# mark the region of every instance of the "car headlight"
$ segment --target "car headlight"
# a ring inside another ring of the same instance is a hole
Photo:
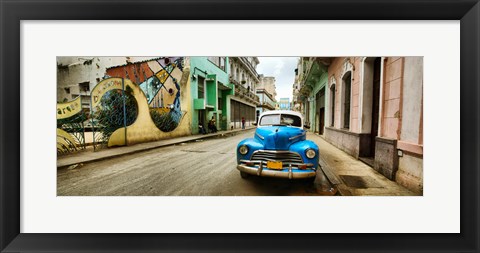
[[[316,152],[312,149],[307,149],[305,155],[306,153],[307,158],[311,159],[315,157],[316,156]]]
[[[241,147],[240,145],[239,152],[240,154],[244,155],[248,153],[248,147],[246,145],[242,145]]]

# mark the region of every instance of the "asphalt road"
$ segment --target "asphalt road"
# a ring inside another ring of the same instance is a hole
[[[253,176],[247,179],[242,179],[236,167],[235,149],[238,142],[243,139],[253,136],[253,130],[248,130],[233,136],[218,137],[204,140],[176,145],[91,163],[72,169],[59,169],[57,175],[57,196],[64,196],[256,196],[323,195],[327,196],[335,194],[335,191],[330,185],[320,169],[314,184],[310,184],[306,181],[259,177]]]

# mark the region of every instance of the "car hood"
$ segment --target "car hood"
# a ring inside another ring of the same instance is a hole
[[[257,128],[255,134],[255,138],[264,144],[264,149],[269,150],[288,150],[292,144],[306,139],[305,131],[301,128],[282,126],[273,126],[269,127],[261,127]]]

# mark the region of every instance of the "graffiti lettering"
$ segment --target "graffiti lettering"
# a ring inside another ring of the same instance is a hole
[[[92,107],[97,107],[103,95],[107,92],[114,89],[118,89],[121,90],[122,88],[122,78],[108,78],[110,79],[106,79],[99,83],[95,86],[93,91],[91,93],[96,95],[92,96]],[[134,85],[130,81],[126,82],[125,81],[125,86],[129,86]]]
[[[80,100],[80,96],[79,96],[72,101],[63,103],[58,103],[57,106],[57,118],[59,119],[63,119],[68,118],[74,115],[79,113],[81,111]]]

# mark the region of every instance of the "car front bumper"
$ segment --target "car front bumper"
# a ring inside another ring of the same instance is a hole
[[[240,160],[241,163],[237,165],[237,170],[253,175],[271,177],[276,177],[292,179],[310,178],[316,176],[316,166],[314,169],[312,164],[306,164],[304,165],[309,166],[305,169],[300,169],[297,167],[304,164],[290,164],[286,167],[281,170],[274,169],[270,169],[266,168],[265,162],[257,161],[250,161]],[[246,164],[249,163],[249,165]]]

